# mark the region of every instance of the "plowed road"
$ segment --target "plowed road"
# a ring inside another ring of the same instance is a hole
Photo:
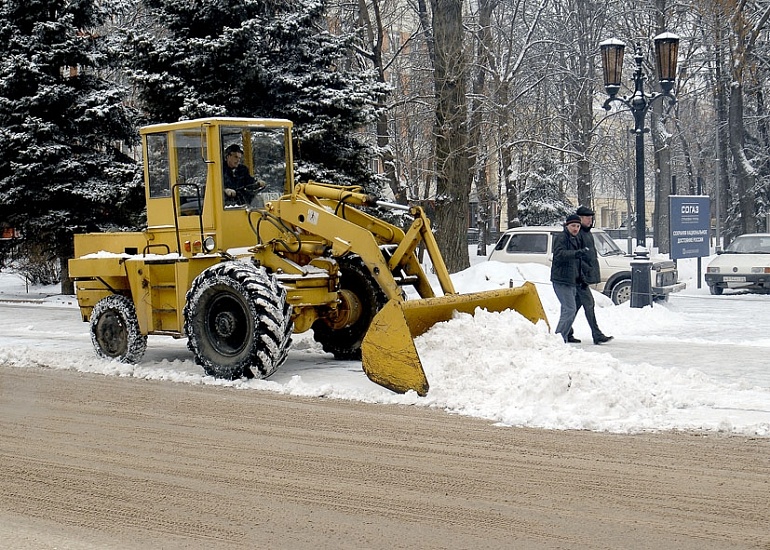
[[[770,548],[770,439],[670,433],[631,436],[502,428],[481,421],[418,408],[284,397],[266,393],[94,375],[59,370],[0,366],[0,547],[19,549],[205,549],[249,549],[588,548],[712,549]]]

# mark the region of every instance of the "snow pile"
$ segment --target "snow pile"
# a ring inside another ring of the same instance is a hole
[[[509,311],[497,313],[477,310],[475,315],[457,314],[453,320],[438,324],[414,341],[432,388],[424,402],[461,414],[493,420],[505,425],[525,426],[558,429],[582,429],[617,432],[631,432],[660,429],[716,429],[770,435],[770,423],[763,421],[735,427],[727,420],[709,421],[702,418],[704,410],[719,406],[714,396],[722,396],[721,402],[752,403],[764,410],[768,409],[770,391],[741,389],[736,386],[711,380],[698,371],[677,372],[647,364],[631,366],[607,356],[564,345],[560,336],[549,333],[544,322],[534,325],[517,313]]]

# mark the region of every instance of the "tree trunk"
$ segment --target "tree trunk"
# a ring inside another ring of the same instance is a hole
[[[726,245],[732,240],[730,231],[725,227],[724,221],[726,220],[731,193],[731,185],[729,165],[729,153],[726,123],[728,119],[727,106],[728,102],[726,85],[723,73],[724,56],[722,46],[722,36],[721,27],[715,23],[716,34],[715,43],[715,52],[716,124],[716,151],[718,167],[718,179],[715,183],[719,190],[718,202],[719,210],[719,218],[717,222],[720,229],[720,236]],[[717,242],[715,246],[720,247],[722,243]]]
[[[510,111],[506,109],[498,109],[497,114],[499,140],[499,196],[505,195],[506,229],[518,226],[518,199],[510,146],[512,122]],[[498,83],[498,88],[494,99],[498,105],[507,105],[509,100],[509,82],[503,81]]]
[[[653,244],[658,247],[660,253],[666,254],[670,253],[670,221],[668,199],[670,193],[672,177],[671,162],[671,151],[669,139],[662,118],[663,105],[659,102],[667,100],[664,98],[653,106],[651,117],[652,133],[654,149],[654,164],[655,168],[654,189],[653,236]]]
[[[488,156],[486,152],[486,135],[482,135],[482,127],[484,123],[483,109],[487,94],[486,75],[492,63],[490,55],[493,49],[491,30],[491,15],[494,8],[497,4],[497,0],[480,0],[479,5],[476,63],[476,73],[473,79],[469,135],[469,165],[474,170],[478,203],[477,226],[479,230],[479,237],[477,247],[477,255],[486,257],[486,250],[490,204],[492,197],[487,176],[488,162]]]
[[[729,146],[734,162],[736,174],[736,194],[738,215],[735,221],[738,234],[752,233],[756,232],[757,225],[754,210],[755,206],[754,191],[756,172],[746,155],[744,147],[745,139],[745,131],[743,114],[743,87],[740,82],[734,80],[730,88],[729,97],[728,122],[729,136]]]
[[[674,117],[674,121],[678,138],[683,155],[686,173],[685,172],[686,180],[684,183],[690,194],[694,194],[696,189],[696,182],[695,169],[692,158],[692,147],[686,133],[683,129],[679,116],[678,115]]]
[[[574,75],[566,81],[571,84],[572,89],[568,91],[568,96],[575,98],[573,117],[573,122],[575,134],[574,149],[577,156],[576,177],[578,204],[594,208],[592,189],[592,170],[590,158],[592,141],[594,136],[594,114],[593,107],[595,98],[592,85],[595,73],[594,64],[594,45],[582,40],[577,40],[578,49],[573,70]],[[595,28],[590,24],[594,19],[593,15],[598,7],[591,2],[578,1],[575,6],[580,27],[577,31],[584,36],[592,36]]]
[[[61,283],[60,281],[61,293],[64,295],[75,295],[75,290],[74,281],[69,277],[68,262],[68,258],[64,257],[59,257],[60,267],[60,271]]]
[[[469,267],[467,239],[457,237],[467,234],[471,180],[467,146],[468,142],[466,91],[466,64],[463,46],[462,0],[431,0],[433,16],[433,32],[435,51],[434,75],[435,79],[436,113],[434,136],[436,147],[436,208],[435,227],[437,240],[449,272],[457,272]]]
[[[670,138],[664,124],[664,112],[668,104],[667,98],[662,97],[653,104],[650,115],[651,119],[650,123],[654,150],[654,194],[653,229],[653,244],[658,247],[659,252],[666,254],[670,253],[670,225],[669,200],[672,178]],[[662,32],[666,31],[666,17],[668,0],[656,0],[656,32]]]

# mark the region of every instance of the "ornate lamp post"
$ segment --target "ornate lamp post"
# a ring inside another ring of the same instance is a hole
[[[605,89],[609,97],[604,104],[604,109],[609,110],[612,102],[621,102],[633,113],[635,123],[633,131],[636,141],[636,241],[635,257],[632,262],[631,307],[640,308],[652,304],[650,271],[651,263],[646,245],[645,183],[644,168],[644,134],[650,130],[644,126],[646,115],[653,102],[662,97],[667,97],[672,105],[676,100],[671,93],[675,82],[679,37],[671,33],[664,33],[654,37],[656,67],[662,92],[645,93],[644,88],[645,75],[642,70],[643,55],[639,43],[635,47],[634,93],[630,96],[617,97],[620,87],[625,44],[614,38],[600,42]]]

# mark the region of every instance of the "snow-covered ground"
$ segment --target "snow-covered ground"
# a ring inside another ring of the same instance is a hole
[[[705,285],[697,289],[697,259],[679,261],[680,277],[689,288],[672,296],[668,303],[640,309],[614,305],[597,293],[597,317],[604,332],[616,338],[606,345],[594,346],[582,311],[575,324],[576,334],[584,343],[568,346],[543,323],[532,325],[515,312],[490,313],[482,311],[439,324],[415,341],[431,387],[427,396],[397,395],[367,380],[358,362],[337,361],[320,349],[309,333],[295,335],[293,348],[286,363],[268,380],[221,381],[207,376],[195,365],[184,340],[151,336],[145,357],[139,365],[126,365],[97,359],[92,349],[86,323],[81,322],[74,298],[57,295],[57,288],[26,288],[22,279],[8,272],[0,272],[0,364],[22,368],[43,367],[190,384],[227,385],[245,391],[262,390],[288,394],[440,408],[450,412],[487,419],[503,426],[525,426],[555,429],[583,429],[628,433],[650,430],[704,430],[770,437],[770,368],[765,354],[770,353],[770,295],[733,293],[711,297]],[[552,327],[558,319],[558,303],[548,281],[548,269],[541,266],[501,264],[473,255],[471,268],[452,277],[459,292],[467,292],[503,287],[529,280],[535,282]],[[709,259],[701,259],[703,272]]]

